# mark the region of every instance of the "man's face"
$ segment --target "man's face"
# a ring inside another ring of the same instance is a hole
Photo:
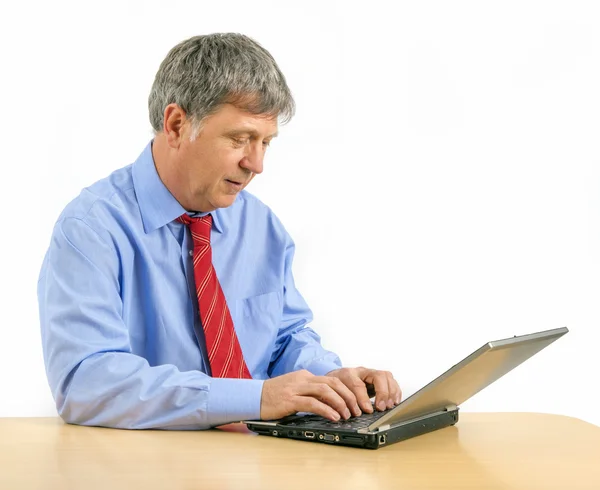
[[[185,191],[189,203],[193,206],[192,210],[207,212],[232,205],[239,192],[246,187],[256,174],[260,174],[263,169],[263,160],[268,145],[277,132],[277,118],[252,114],[226,103],[214,114],[205,119],[199,135],[193,142],[188,141],[191,131],[189,122],[181,142],[177,167],[183,180],[189,186]]]

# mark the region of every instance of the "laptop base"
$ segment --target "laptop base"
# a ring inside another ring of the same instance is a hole
[[[249,429],[257,434],[262,435],[338,445],[370,449],[376,449],[436,430],[456,424],[458,420],[458,407],[450,410],[437,412],[433,414],[406,421],[376,432],[362,432],[355,430],[327,429],[323,430],[295,425],[291,427],[275,422],[246,422]]]

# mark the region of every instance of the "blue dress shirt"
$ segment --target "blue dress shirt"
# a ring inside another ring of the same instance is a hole
[[[291,270],[295,244],[271,210],[252,195],[242,190],[232,206],[214,211],[211,235],[214,266],[228,304],[247,366],[254,379],[248,380],[211,378],[203,330],[199,319],[191,253],[193,245],[187,226],[173,220],[186,212],[161,181],[154,166],[151,141],[135,162],[87,188],[65,208],[57,222],[39,275],[38,290],[43,353],[49,383],[60,416],[68,423],[125,428],[202,429],[239,420],[259,418],[263,380],[304,368],[318,376],[341,366],[338,356],[322,348],[319,336],[307,325],[313,315],[295,286]]]

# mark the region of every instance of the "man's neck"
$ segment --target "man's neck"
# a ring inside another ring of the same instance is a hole
[[[167,143],[164,133],[160,133],[155,136],[151,147],[152,155],[157,173],[162,182],[169,191],[187,211],[189,207],[185,205],[185,200],[183,194],[180,190],[182,188],[181,183],[182,177],[177,175],[177,166],[173,159],[173,151]]]

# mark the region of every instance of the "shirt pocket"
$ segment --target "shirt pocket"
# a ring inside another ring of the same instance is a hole
[[[246,363],[253,377],[257,379],[267,379],[267,371],[273,351],[281,322],[282,312],[282,294],[276,291],[259,295],[236,300],[235,305],[234,325]]]

